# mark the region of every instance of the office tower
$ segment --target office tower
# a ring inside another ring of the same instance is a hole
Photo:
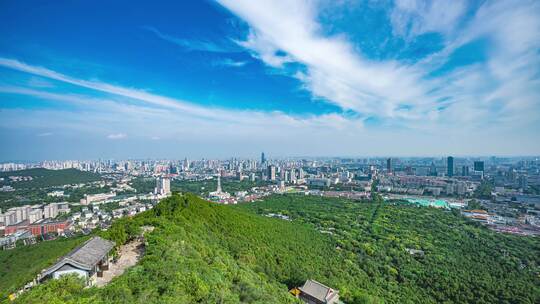
[[[452,177],[454,174],[454,158],[451,156],[450,155],[447,159],[447,173],[448,177]]]
[[[528,189],[528,179],[527,175],[522,175],[518,178],[520,188],[524,190]]]
[[[261,164],[264,164],[266,161],[265,155],[263,151],[261,154]]]
[[[387,170],[389,173],[392,172],[392,160],[393,159],[389,158],[387,160]]]
[[[431,166],[430,167],[430,175],[432,176],[436,176],[438,175],[436,165],[432,162]]]
[[[275,181],[276,177],[276,167],[272,165],[271,164],[268,168],[267,174],[268,180]]]
[[[479,171],[484,172],[484,162],[482,161],[474,161],[474,171]]]
[[[469,166],[463,166],[462,169],[462,176],[469,176]]]

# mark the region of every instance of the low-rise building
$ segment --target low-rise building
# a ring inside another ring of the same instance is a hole
[[[99,237],[93,237],[72,251],[67,255],[63,257],[55,264],[49,268],[44,270],[38,278],[39,281],[43,281],[51,278],[56,279],[64,275],[71,274],[75,274],[85,279],[87,285],[94,285],[97,277],[101,277],[104,271],[108,270],[108,266],[110,261],[109,254],[114,247],[114,243],[108,240],[103,239]]]
[[[306,303],[311,304],[334,304],[341,303],[339,300],[339,292],[314,280],[307,280],[302,287],[298,288],[297,297]]]

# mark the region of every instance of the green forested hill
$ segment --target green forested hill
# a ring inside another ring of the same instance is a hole
[[[77,237],[75,238],[63,238],[52,241],[41,242],[33,245],[24,246],[20,246],[14,249],[6,250],[0,250],[0,299],[4,298],[11,293],[15,292],[25,284],[33,280],[41,270],[54,264],[58,257],[64,255],[81,243],[85,241],[88,237]]]
[[[157,228],[147,236],[148,245],[146,254],[139,264],[104,288],[84,289],[73,277],[44,284],[18,298],[17,303],[293,303],[297,300],[288,294],[288,288],[302,284],[305,279],[312,278],[338,289],[345,303],[537,303],[539,298],[538,283],[538,239],[522,238],[495,234],[445,211],[405,206],[392,206],[381,203],[362,203],[336,199],[296,196],[277,196],[260,203],[240,206],[221,206],[206,202],[191,195],[175,196],[163,201],[155,208],[134,218],[119,221],[103,235],[121,244],[136,233],[140,225],[151,225]],[[289,214],[294,221],[281,220],[258,215],[271,213]],[[406,247],[425,250],[425,258],[409,256]]]
[[[343,251],[342,258],[360,268],[369,278],[367,292],[388,302],[443,303],[538,303],[540,299],[540,239],[495,233],[454,213],[439,209],[384,203],[362,203],[330,198],[290,196],[274,196],[258,204],[244,204],[238,208],[261,214],[278,213],[288,216],[296,222],[306,223],[316,229],[330,234],[332,239]],[[411,256],[406,249],[415,249],[424,251],[424,256]],[[355,278],[349,288],[367,284]]]
[[[42,168],[35,168],[33,169],[29,169],[16,171],[0,172],[0,176],[5,178],[4,184],[10,185],[17,189],[28,188],[39,188],[56,186],[60,186],[68,184],[75,184],[91,182],[100,180],[100,175],[95,173],[77,170],[77,169],[50,170]],[[10,176],[19,176],[32,177],[33,180],[12,182],[6,177]]]

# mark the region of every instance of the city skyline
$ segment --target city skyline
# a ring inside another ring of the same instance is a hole
[[[540,3],[532,1],[440,1],[435,4],[425,1],[352,2],[294,1],[238,1],[220,0],[183,3],[163,2],[159,5],[133,5],[128,2],[108,2],[76,3],[60,1],[38,4],[28,1],[5,2],[1,4],[0,77],[0,161],[32,161],[74,159],[152,159],[258,157],[263,150],[269,157],[410,157],[519,156],[540,155]]]

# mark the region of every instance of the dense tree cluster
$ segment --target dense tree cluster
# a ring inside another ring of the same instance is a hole
[[[377,194],[372,203],[347,201],[340,199],[292,196],[273,196],[259,204],[244,205],[240,207],[260,214],[279,213],[290,216],[294,221],[305,223],[322,232],[329,232],[333,241],[342,249],[342,257],[347,258],[369,276],[369,283],[359,282],[352,278],[350,283],[345,289],[368,285],[366,291],[383,299],[387,302],[478,303],[537,303],[540,299],[540,254],[540,242],[538,238],[498,234],[464,218],[457,213],[431,208],[410,206],[398,203],[384,203]],[[424,255],[411,255],[407,249],[423,250]]]
[[[194,194],[206,195],[210,192],[215,191],[217,187],[217,179],[213,179],[209,180],[194,181],[182,180],[173,180],[171,183],[171,189],[174,191],[196,193]],[[236,179],[227,178],[221,179],[222,190],[228,192],[233,193],[239,191],[245,191],[249,190],[254,187],[268,185],[269,182],[258,180],[253,182],[247,179],[240,181]]]
[[[84,288],[76,278],[70,277],[40,285],[18,298],[17,303],[299,303],[288,292],[289,288],[301,285],[306,279],[311,278],[338,289],[345,303],[537,303],[540,298],[539,291],[538,262],[539,240],[496,234],[449,212],[437,209],[390,204],[378,199],[368,202],[357,202],[340,199],[293,195],[273,196],[262,202],[237,206],[224,206],[210,203],[189,195],[175,195],[163,201],[150,211],[117,222],[101,235],[120,244],[139,234],[143,225],[155,226],[154,231],[146,235],[146,254],[138,264],[103,288]],[[290,216],[291,221],[267,217],[271,212]],[[423,255],[411,255],[409,249],[422,250]]]
[[[9,208],[30,204],[36,204],[66,201],[73,202],[79,202],[82,197],[86,194],[95,194],[110,191],[110,187],[89,186],[64,188],[63,185],[70,185],[93,182],[101,180],[101,175],[90,172],[80,171],[75,169],[55,170],[51,170],[40,168],[5,172],[0,172],[0,178],[4,178],[4,182],[0,182],[0,186],[8,185],[14,187],[14,191],[10,191],[0,192],[0,209],[5,210]],[[24,181],[11,181],[8,176],[23,176],[32,177],[32,180]],[[49,196],[46,194],[54,190],[60,190],[64,191],[65,197],[59,197]]]
[[[72,184],[86,183],[100,180],[101,178],[99,174],[74,169],[52,170],[41,168],[37,168],[33,169],[29,169],[16,171],[0,172],[0,176],[5,178],[4,184],[12,186],[17,189],[42,188]],[[32,177],[33,180],[12,182],[7,178],[9,176]]]
[[[55,262],[57,258],[68,253],[68,252],[87,239],[87,237],[78,237],[74,238],[63,238],[53,241],[44,241],[33,245],[23,246],[21,245],[14,249],[0,251],[0,300],[5,299],[11,293],[15,292],[25,284],[33,280],[40,271]]]

